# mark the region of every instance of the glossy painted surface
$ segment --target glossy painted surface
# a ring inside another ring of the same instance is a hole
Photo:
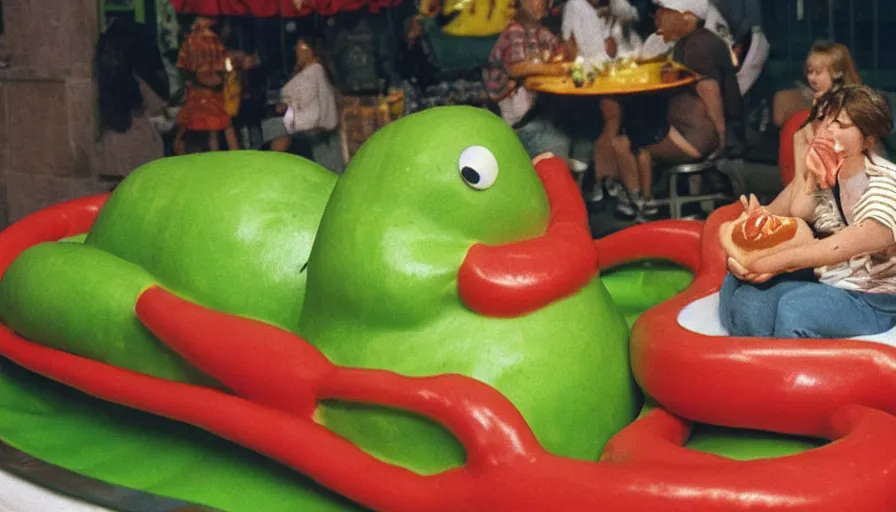
[[[25,337],[114,365],[170,379],[194,382],[209,381],[161,345],[134,319],[133,307],[139,294],[151,285],[159,285],[212,308],[253,318],[259,318],[289,330],[296,330],[304,296],[305,268],[323,210],[337,176],[307,160],[277,153],[235,152],[163,159],[143,167],[127,178],[105,204],[84,243],[44,243],[28,249],[10,265],[0,281],[0,316],[4,323]]]
[[[758,429],[783,433],[828,438],[834,417],[844,408],[858,404],[896,413],[896,396],[890,391],[896,379],[896,348],[854,340],[808,339],[775,340],[759,338],[709,337],[683,329],[677,323],[678,312],[689,303],[717,291],[726,271],[724,255],[717,238],[707,235],[716,232],[721,224],[736,217],[741,211],[740,205],[732,205],[714,212],[705,229],[708,234],[702,238],[700,265],[694,283],[687,292],[647,312],[635,326],[632,338],[632,368],[641,387],[668,410],[693,420],[726,426]],[[622,259],[641,249],[627,246],[636,244],[637,230],[603,242]],[[657,227],[642,229],[640,235],[659,238]]]
[[[160,160],[142,167],[121,184],[102,210],[85,243],[146,269],[165,287],[215,309],[267,321],[288,330],[296,330],[304,294],[307,263],[323,211],[338,176],[309,160],[275,152],[240,151],[202,154]]]
[[[100,398],[196,425],[290,466],[325,487],[367,507],[382,510],[756,510],[893,510],[896,502],[896,426],[889,383],[893,380],[893,348],[846,340],[773,340],[706,337],[683,330],[676,322],[677,313],[686,304],[717,289],[724,273],[724,257],[718,245],[718,226],[738,213],[730,207],[714,215],[707,224],[666,221],[634,228],[596,242],[602,269],[643,258],[672,260],[696,271],[696,280],[685,293],[645,313],[634,328],[632,363],[638,383],[663,406],[643,416],[610,440],[599,463],[558,456],[545,449],[511,397],[477,380],[458,375],[413,378],[378,369],[353,368],[334,363],[304,339],[268,324],[221,313],[152,286],[137,300],[136,315],[167,346],[235,392],[235,396],[206,388],[141,375],[29,342],[0,326],[0,352],[18,364]],[[317,403],[335,400],[410,411],[450,431],[467,454],[464,466],[427,477],[381,461],[314,421]],[[837,440],[820,448],[789,457],[738,462],[683,448],[694,420]],[[85,232],[102,198],[53,208],[0,234],[0,271],[28,246]],[[571,301],[562,298],[540,311],[511,320],[517,322]],[[504,317],[479,315],[491,322],[508,322]],[[551,181],[543,178],[553,206]],[[518,242],[482,241],[500,246]]]
[[[431,109],[380,129],[356,156],[333,191],[309,264],[308,290],[299,333],[337,364],[350,367],[387,369],[409,377],[448,373],[467,375],[496,387],[520,409],[542,443],[553,453],[588,460],[595,460],[608,439],[637,415],[637,394],[627,368],[627,327],[597,276],[597,254],[588,229],[587,214],[565,162],[557,158],[542,160],[534,167],[508,124],[483,109]],[[378,457],[422,473],[431,473],[462,464],[464,455],[460,447],[444,429],[419,417],[388,409],[327,402],[319,415],[326,426]],[[474,186],[463,179],[464,165],[490,178]]]
[[[250,451],[194,428],[100,401],[65,386],[55,385],[4,360],[0,364],[0,439],[35,456],[104,481],[235,512],[275,511],[280,510],[350,511],[363,509],[302,476]],[[83,240],[109,196],[101,195],[59,204],[36,213],[0,233],[0,274],[5,275],[13,261],[28,248],[40,251],[52,240]],[[116,275],[103,268],[103,274],[90,276],[91,286],[71,292],[72,301],[56,314],[79,319],[69,311],[84,312],[89,303],[109,299],[95,292],[91,301],[84,301],[88,290],[123,295],[123,304],[114,304],[95,318],[79,318],[83,324],[70,326],[75,329],[97,329],[88,337],[75,339],[65,331],[61,340],[72,339],[70,350],[95,351],[94,343],[111,342],[104,352],[116,355],[114,343],[124,339],[139,343],[143,338],[124,338],[98,320],[112,320],[123,306],[130,311],[130,321],[121,324],[146,333],[134,316],[133,308],[136,298],[125,285],[134,276],[126,276],[114,286]],[[150,374],[163,372],[166,367],[153,365],[132,357],[121,363],[146,370]],[[36,319],[33,325],[46,329],[38,323],[47,319],[38,312],[27,312]],[[51,283],[62,293],[73,284]],[[10,330],[0,324],[0,336],[14,336]],[[67,273],[83,282],[87,272],[82,275]],[[152,336],[153,343],[160,349],[165,348]],[[112,256],[108,254],[98,262],[108,262]],[[54,256],[67,253],[67,246]],[[58,273],[66,269],[46,268]],[[160,357],[157,353],[151,360],[159,362]],[[84,263],[81,258],[67,263]]]
[[[646,63],[630,76],[614,78],[610,77],[598,77],[593,83],[577,88],[571,76],[534,76],[526,79],[526,87],[541,92],[560,95],[585,96],[619,95],[648,93],[672,89],[694,83],[696,79],[695,75],[684,67],[682,78],[672,82],[662,82],[660,70],[664,63]]]
[[[681,448],[690,433],[689,423],[657,408],[614,437],[598,464],[552,456],[543,450],[517,410],[494,389],[457,374],[414,379],[376,370],[358,370],[334,366],[301,339],[268,325],[214,312],[152,287],[138,301],[137,314],[152,331],[191,362],[238,392],[242,398],[199,387],[134,374],[8,336],[0,336],[0,350],[17,363],[102,398],[194,424],[283,462],[341,494],[377,510],[414,511],[492,511],[534,509],[591,510],[605,507],[614,510],[841,510],[846,506],[862,510],[891,510],[896,503],[893,483],[896,417],[858,404],[840,408],[830,417],[826,435],[839,442],[792,457],[739,462]],[[314,422],[307,403],[319,399],[341,399],[413,410],[446,426],[464,446],[469,456],[463,468],[427,477],[376,460]],[[845,462],[858,474],[844,476]],[[232,340],[222,352],[220,339]]]

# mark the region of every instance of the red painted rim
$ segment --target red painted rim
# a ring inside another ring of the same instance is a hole
[[[717,290],[724,274],[723,256],[714,235],[722,221],[737,214],[733,206],[715,213],[706,224],[672,220],[639,226],[597,241],[602,269],[643,258],[670,259],[696,271],[695,281],[686,292],[644,314],[634,327],[631,364],[639,384],[663,406],[635,422],[612,439],[599,463],[555,457],[544,451],[514,406],[491,387],[458,375],[413,379],[381,371],[336,367],[301,338],[261,323],[225,315],[182,300],[158,288],[149,289],[138,301],[137,315],[158,336],[187,359],[234,390],[239,397],[196,386],[169,382],[123,370],[34,344],[0,326],[0,353],[17,364],[101,398],[194,424],[293,467],[328,488],[373,509],[401,511],[592,510],[843,510],[892,511],[896,506],[896,421],[893,413],[894,350],[848,340],[772,340],[707,337],[684,330],[677,323],[678,312],[686,305]],[[320,399],[344,399],[412,410],[444,425],[463,443],[469,455],[465,467],[432,476],[421,476],[377,460],[312,421],[312,408]],[[691,426],[683,417],[708,423],[824,437],[838,442],[790,457],[739,462],[682,448]],[[86,232],[107,196],[98,196],[55,206],[21,221],[0,234],[0,272],[28,246]],[[208,351],[208,344],[219,344],[224,336],[228,350]],[[281,358],[264,357],[275,350]]]

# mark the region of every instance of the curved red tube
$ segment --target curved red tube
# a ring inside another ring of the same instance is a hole
[[[702,264],[691,287],[684,293],[646,312],[634,327],[632,338],[632,366],[637,380],[644,390],[671,411],[693,420],[727,426],[757,429],[793,434],[825,437],[825,423],[838,408],[851,404],[862,404],[896,414],[896,349],[885,345],[853,340],[808,339],[794,340],[705,336],[685,329],[678,324],[678,313],[691,302],[718,291],[726,272],[725,256],[718,239],[718,228],[723,222],[736,218],[741,211],[739,204],[717,210],[706,223],[701,250]],[[613,251],[617,246],[607,245],[603,249]]]
[[[329,488],[374,509],[404,511],[494,511],[534,509],[689,510],[841,510],[845,502],[865,510],[891,510],[896,504],[895,416],[861,406],[846,406],[836,411],[826,423],[827,434],[840,442],[791,458],[738,462],[692,452],[679,446],[686,439],[687,423],[658,409],[613,439],[602,463],[589,463],[551,456],[540,447],[516,409],[495,390],[471,379],[455,375],[413,379],[382,371],[341,369],[318,357],[291,361],[296,367],[320,378],[277,382],[281,395],[315,396],[319,399],[342,399],[410,409],[442,423],[460,439],[470,456],[467,466],[427,478],[377,461],[306,417],[205,388],[159,380],[56,351],[20,339],[0,329],[0,351],[19,364],[98,397],[196,425],[291,466]],[[224,353],[211,364],[202,357],[195,361],[222,382],[231,381],[233,361],[243,360],[250,374],[258,370],[254,364],[270,365],[265,358],[245,358],[244,347],[231,344],[227,328],[241,322],[240,336],[257,331],[251,339],[264,339],[271,327],[254,321],[232,317],[183,301],[159,289],[151,289],[140,298],[140,316],[156,334],[167,333],[166,342],[184,355],[207,352],[197,331],[208,329],[220,338],[214,348]],[[846,460],[863,471],[861,478],[847,479],[838,463]],[[301,339],[282,337],[281,342],[305,345]],[[289,386],[296,383],[305,386],[298,390]],[[307,345],[299,351],[315,350]]]
[[[100,210],[108,198],[110,194],[104,194],[82,198],[58,204],[32,214],[13,224],[0,233],[0,277],[4,274],[8,267],[19,254],[29,247],[44,242],[55,241],[60,239],[85,233],[89,230]]]
[[[847,375],[841,382],[821,381],[816,391],[829,396],[826,404],[814,402],[802,410],[808,418],[789,417],[799,431],[839,441],[792,457],[738,462],[681,448],[689,433],[690,422],[659,408],[636,422],[612,439],[599,464],[551,456],[541,448],[518,411],[494,389],[474,380],[454,375],[414,379],[383,371],[351,369],[335,366],[302,339],[259,322],[225,315],[152,287],[141,296],[136,307],[139,319],[168,345],[241,396],[158,379],[98,363],[29,342],[0,326],[0,353],[24,367],[101,398],[197,425],[293,467],[325,486],[372,509],[397,511],[626,510],[850,510],[886,511],[896,507],[896,416],[873,407],[883,396]],[[725,265],[705,260],[691,289],[676,299],[679,307],[657,317],[666,304],[649,311],[635,327],[634,370],[649,393],[670,409],[736,420],[737,408],[764,400],[770,410],[752,410],[755,418],[743,416],[752,425],[773,422],[781,404],[803,396],[797,386],[775,388],[776,378],[798,366],[777,353],[776,340],[763,340],[771,350],[770,368],[757,373],[766,355],[755,346],[752,353],[726,351],[727,340],[688,335],[668,322],[656,327],[657,318],[675,318],[682,305],[717,288]],[[466,466],[433,476],[423,476],[380,462],[312,421],[310,408],[321,399],[341,399],[412,410],[442,424],[458,438],[469,454]],[[837,352],[826,362],[820,359],[810,373],[837,370]],[[722,403],[707,383],[741,391]],[[709,235],[699,251],[720,257]],[[659,257],[652,250],[622,248],[642,258]],[[727,365],[727,376],[713,370],[714,355]],[[4,232],[0,234],[0,254],[9,259]],[[707,232],[718,226],[725,212],[707,222]],[[805,350],[819,340],[808,340],[807,347],[789,346],[779,352]],[[880,385],[886,388],[887,373],[875,372]],[[891,364],[888,356],[875,360],[881,368]],[[695,252],[695,245],[682,241],[679,246]],[[773,384],[757,382],[757,374]],[[694,361],[704,362],[696,372]],[[706,399],[719,409],[702,404]]]
[[[496,317],[511,317],[522,316],[575,293],[589,282],[597,273],[597,252],[590,233],[587,212],[565,160],[557,157],[551,157],[539,161],[534,165],[547,193],[551,211],[550,223],[545,234],[537,238],[499,246],[474,245],[468,253],[458,273],[458,288],[461,299],[472,310],[482,315]]]
[[[665,220],[644,224],[636,225],[594,241],[598,251],[601,270],[612,268],[628,262],[651,259],[672,261],[696,273],[699,269],[701,261],[701,238],[703,230],[703,223],[697,221],[681,220]]]

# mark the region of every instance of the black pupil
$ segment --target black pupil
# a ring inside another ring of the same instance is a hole
[[[481,178],[479,173],[474,169],[470,167],[466,166],[462,168],[461,173],[464,179],[469,183],[474,185],[479,183]]]

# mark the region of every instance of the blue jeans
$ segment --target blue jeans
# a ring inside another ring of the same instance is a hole
[[[571,139],[555,122],[543,114],[539,114],[521,126],[515,128],[517,135],[531,158],[546,152],[550,152],[562,158],[568,158],[570,153]]]
[[[879,334],[896,327],[896,295],[855,292],[800,278],[793,275],[783,275],[758,285],[740,281],[730,274],[725,279],[721,288],[719,313],[721,322],[730,335],[784,338],[846,338]]]

